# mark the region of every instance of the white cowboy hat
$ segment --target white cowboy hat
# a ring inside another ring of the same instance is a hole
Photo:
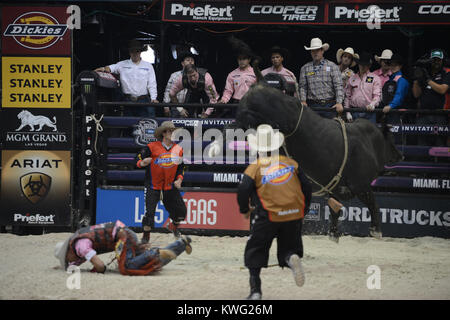
[[[392,50],[386,49],[384,51],[383,49],[381,56],[379,56],[375,55],[375,60],[378,62],[380,62],[381,59],[386,60],[390,60],[393,54]]]
[[[341,48],[337,50],[336,57],[337,63],[340,64],[341,62],[342,55],[345,53],[352,55],[353,59],[351,66],[352,67],[353,67],[357,64],[356,63],[354,59],[359,59],[359,55],[356,53],[355,53],[353,48],[349,47],[348,47],[344,50]]]
[[[329,44],[327,43],[322,44],[322,40],[319,38],[313,38],[310,43],[310,47],[303,46],[307,50],[313,50],[323,48],[325,52],[326,51],[329,49]]]
[[[67,269],[67,265],[66,256],[70,239],[70,237],[64,241],[58,242],[55,247],[54,254],[55,256],[60,262],[61,267],[65,270]]]
[[[172,121],[165,121],[155,130],[154,134],[155,138],[160,139],[158,140],[162,139],[163,132],[166,130],[173,130],[173,132],[176,128]]]
[[[284,141],[284,136],[280,131],[275,132],[271,126],[267,124],[262,124],[257,127],[256,134],[248,134],[247,138],[250,149],[263,152],[267,152],[277,150],[281,147]]]

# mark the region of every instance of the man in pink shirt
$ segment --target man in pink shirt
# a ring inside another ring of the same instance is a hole
[[[375,59],[380,65],[382,67],[372,72],[375,74],[380,78],[381,82],[381,87],[388,81],[390,76],[392,73],[390,67],[390,60],[393,54],[392,50],[386,49],[385,48],[380,56],[375,55]]]
[[[195,103],[212,104],[217,103],[218,94],[211,76],[205,69],[198,68],[193,65],[187,65],[184,69],[182,76],[175,81],[170,91],[169,95],[172,103],[179,103],[177,97],[177,93],[184,89],[187,89],[184,103]],[[180,115],[183,117],[195,117],[199,116],[203,118],[206,118],[211,115],[215,108],[210,107],[205,110],[197,110],[198,108],[190,108],[190,110],[183,108],[179,109]]]
[[[247,92],[253,83],[254,84],[256,81],[256,76],[252,67],[250,66],[250,62],[252,57],[251,53],[244,51],[239,52],[238,55],[237,60],[239,67],[228,74],[226,81],[225,87],[221,98],[217,103],[238,103]],[[219,117],[225,117],[230,116],[234,118],[236,114],[236,108],[226,108],[220,113]]]
[[[370,72],[370,67],[372,63],[371,54],[364,52],[360,55],[359,59],[355,58],[355,60],[358,64],[359,72],[351,76],[348,81],[345,92],[344,108],[348,110],[350,108],[363,108],[369,111],[373,111],[380,101],[381,97],[381,81],[379,77],[372,72]],[[371,112],[367,113],[361,112],[348,112],[346,113],[348,121],[352,121],[353,118],[364,118],[374,123],[376,122],[376,114]]]
[[[270,50],[272,66],[261,71],[263,76],[264,76],[270,73],[276,73],[284,77],[286,81],[287,85],[286,92],[289,95],[299,98],[298,89],[298,83],[296,78],[294,74],[283,66],[283,62],[287,54],[287,50],[277,46],[273,47]]]

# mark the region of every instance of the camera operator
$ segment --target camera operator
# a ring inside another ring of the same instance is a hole
[[[419,66],[415,68],[413,86],[412,91],[415,98],[419,98],[419,108],[426,109],[440,110],[444,108],[445,100],[445,95],[448,91],[450,84],[450,74],[445,71],[443,67],[444,53],[442,49],[433,49],[429,56],[429,62],[419,61]],[[417,119],[416,123],[422,125],[448,125],[448,117],[445,115],[429,114],[420,114]],[[423,145],[446,146],[445,137],[439,136],[418,136],[418,145]],[[424,63],[427,67],[423,67]]]

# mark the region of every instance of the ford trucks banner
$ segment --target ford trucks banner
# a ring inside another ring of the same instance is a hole
[[[256,24],[339,24],[348,25],[378,22],[382,24],[450,24],[450,4],[444,1],[397,2],[388,3],[364,1],[327,3],[312,2],[308,3],[281,1],[260,1],[235,2],[227,1],[186,1],[164,0],[162,20],[167,21],[203,23],[233,23]]]
[[[448,205],[448,198],[417,195],[413,199],[410,195],[394,194],[377,194],[376,198],[380,207],[383,236],[388,237],[406,237],[433,236],[437,237],[450,238],[450,209]],[[199,192],[184,192],[183,197],[188,210],[186,221],[182,224],[182,228],[221,230],[232,230],[249,231],[249,221],[244,219],[239,212],[235,193]],[[142,218],[144,213],[144,192],[140,190],[107,190],[99,188],[97,192],[97,223],[112,221],[118,219],[130,226],[141,227]],[[367,236],[370,224],[370,214],[367,207],[357,200],[344,202],[340,220],[340,231],[345,234]],[[328,233],[330,209],[322,198],[314,197],[309,210],[304,219],[304,227],[305,233],[316,233],[321,234]],[[161,202],[157,206],[155,217],[155,227],[163,227],[168,221],[168,213]]]

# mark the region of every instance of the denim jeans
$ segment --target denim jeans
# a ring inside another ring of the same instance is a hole
[[[354,112],[351,112],[353,120],[355,120],[359,118],[363,118],[366,119],[375,124],[376,122],[376,114],[374,113],[355,112]]]
[[[154,118],[155,116],[155,107],[147,106],[135,106],[131,107],[125,107],[124,112],[124,116],[132,116],[146,118]],[[125,97],[124,100],[125,101],[140,103],[149,103],[151,102],[150,97],[146,96],[141,98],[140,98],[136,101],[132,101],[129,97]]]
[[[337,116],[337,112],[335,110],[333,111],[327,112],[329,111],[315,111],[314,108],[330,108],[335,105],[334,104],[334,103],[330,103],[326,104],[315,104],[307,105],[318,114],[321,116],[325,118],[332,119]]]
[[[153,259],[159,256],[159,247],[154,247],[149,250],[145,250],[144,252],[134,257],[133,256],[132,248],[128,248],[126,255],[126,267],[129,269],[139,269],[143,266],[147,264]],[[178,257],[185,250],[186,246],[183,240],[179,239],[165,247],[162,249],[172,250]],[[164,259],[160,257],[163,266],[169,263],[172,259]]]

